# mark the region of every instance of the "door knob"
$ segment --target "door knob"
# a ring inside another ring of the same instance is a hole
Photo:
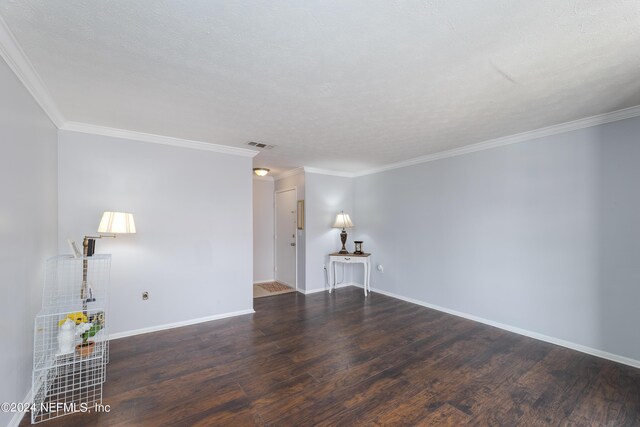
[[[290,243],[291,246],[295,246],[295,243]]]

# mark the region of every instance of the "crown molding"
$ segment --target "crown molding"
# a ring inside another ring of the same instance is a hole
[[[309,173],[326,175],[342,177],[352,178],[356,176],[356,174],[351,172],[347,172],[331,170],[304,166],[303,169],[305,173]]]
[[[353,173],[352,176],[356,177],[368,175],[419,164],[437,160],[461,155],[509,145],[529,141],[534,139],[546,137],[577,130],[640,116],[640,105],[628,108],[559,124],[481,142],[450,150],[440,152],[390,164],[375,168],[359,172]]]
[[[0,15],[0,55],[6,62],[10,68],[44,111],[48,116],[55,126],[59,128],[65,121],[63,116],[37,72],[12,33],[3,18]]]
[[[300,174],[303,174],[305,170],[302,166],[297,168],[291,169],[283,172],[274,177],[274,180],[277,181],[282,179]]]
[[[184,148],[215,152],[246,157],[254,157],[259,153],[258,151],[192,140],[183,139],[120,129],[76,122],[66,122],[60,128],[61,130],[79,132],[84,133],[132,140],[166,145]]]

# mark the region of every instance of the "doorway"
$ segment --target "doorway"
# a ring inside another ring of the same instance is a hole
[[[297,290],[297,223],[296,225],[297,217],[296,211],[297,207],[297,188],[291,188],[282,190],[275,192],[275,280],[292,288]]]

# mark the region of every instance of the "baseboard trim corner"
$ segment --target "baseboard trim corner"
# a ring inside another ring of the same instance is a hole
[[[29,413],[25,411],[23,412],[18,412],[14,413],[13,417],[7,425],[7,427],[18,427],[22,421],[23,417]],[[22,403],[31,403],[33,400],[33,389],[30,389],[25,397],[22,401]]]
[[[215,320],[256,313],[252,308],[247,310],[244,310],[220,314],[171,323],[133,330],[110,334],[109,339],[113,340],[138,335],[176,328]]]
[[[601,350],[535,332],[491,320],[428,303],[423,301],[375,288],[372,288],[372,292],[398,299],[466,319],[474,321],[531,338],[546,342],[608,360],[630,366],[636,368],[640,368],[640,360],[638,360],[614,354]]]
[[[298,291],[306,295],[311,294],[322,292],[328,292],[329,288],[328,286],[324,286],[326,287],[312,289],[310,290],[300,290]],[[336,289],[352,286],[360,287],[362,288],[363,286],[354,282],[346,282],[348,283],[343,283],[336,285]]]
[[[328,291],[328,287],[326,288],[317,288],[309,290],[298,289],[300,290],[297,290],[305,295],[307,295],[321,292]]]

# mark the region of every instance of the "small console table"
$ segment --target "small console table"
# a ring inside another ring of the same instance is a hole
[[[370,261],[371,257],[371,253],[353,254],[330,253],[329,256],[329,293],[332,293],[332,285],[335,290],[336,272],[336,263],[345,263],[350,264],[355,263],[359,263],[363,264],[364,272],[364,293],[366,297],[370,291],[370,281],[371,265]]]

